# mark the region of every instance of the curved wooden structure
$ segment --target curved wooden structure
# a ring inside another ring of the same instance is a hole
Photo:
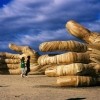
[[[55,67],[52,67],[48,69],[45,71],[45,75],[50,76],[63,76],[72,75],[76,75],[74,76],[78,75],[81,76],[79,75],[84,76],[97,76],[98,74],[96,73],[100,70],[100,66],[99,68],[97,67],[98,68],[94,67],[96,68],[92,67],[93,66],[89,64],[75,63],[71,63],[73,64],[63,65],[59,65]]]
[[[92,32],[83,26],[72,20],[71,20],[66,23],[66,27],[69,33],[77,37],[78,38],[85,40],[87,43],[93,43],[91,44],[99,43],[100,45],[100,33],[96,32]]]
[[[89,86],[93,86],[97,84],[98,82],[97,83],[97,78],[95,78],[87,76],[61,76],[57,78],[57,85],[59,86],[63,86],[70,87],[68,86],[73,87]]]
[[[40,56],[38,59],[38,64],[41,65],[55,64],[65,64],[78,63],[89,63],[90,62],[89,55],[86,53],[81,53],[71,52],[67,52],[69,53],[65,53],[53,56],[45,55]]]
[[[67,51],[80,52],[86,52],[87,50],[87,45],[84,43],[79,42],[75,41],[70,41],[72,40],[68,41],[55,41],[45,42],[41,44],[40,45],[39,47],[40,51],[47,52],[51,52],[54,51],[52,52],[57,51]]]

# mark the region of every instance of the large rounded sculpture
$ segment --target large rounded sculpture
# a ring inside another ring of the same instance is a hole
[[[34,50],[28,46],[19,46],[15,44],[9,44],[9,48],[13,50],[18,52],[18,54],[14,54],[5,52],[1,52],[0,55],[0,74],[6,74],[8,70],[9,75],[10,74],[20,74],[20,65],[19,67],[20,62],[20,58],[24,56],[25,57],[30,56],[31,58],[31,72],[29,73],[36,74],[34,73],[40,74],[44,74],[50,77],[57,77],[57,80],[56,85],[59,86],[90,86],[100,84],[100,33],[98,32],[93,32],[81,25],[73,20],[71,20],[66,23],[66,28],[68,32],[79,39],[83,40],[84,42],[85,43],[81,42],[72,40],[67,41],[52,41],[41,43],[39,46],[39,50],[43,52],[46,52],[46,54],[42,55],[40,55]],[[56,54],[52,54],[52,52],[56,52],[60,51],[60,52]],[[51,52],[50,54],[48,53]]]

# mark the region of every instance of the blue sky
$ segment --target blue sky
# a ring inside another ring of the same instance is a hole
[[[100,0],[0,0],[0,52],[11,52],[7,45],[10,43],[14,43],[18,45],[27,45],[31,46],[34,50],[38,51],[39,44],[43,43],[42,42],[55,40],[79,40],[77,39],[68,33],[65,27],[66,22],[72,19],[73,20],[74,20],[86,27],[92,31],[95,31],[100,32]]]

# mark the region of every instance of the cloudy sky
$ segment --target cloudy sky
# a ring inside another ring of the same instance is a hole
[[[68,33],[65,27],[66,22],[72,19],[83,25],[92,31],[96,31],[100,32],[100,0],[0,0],[0,52],[10,52],[10,48],[9,50],[8,45],[10,43],[14,43],[18,45],[27,45],[31,46],[34,50],[38,51],[39,44],[40,44],[46,41],[59,40],[77,40],[77,39]]]

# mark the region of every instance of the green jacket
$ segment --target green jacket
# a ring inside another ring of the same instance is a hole
[[[25,62],[23,61],[21,61],[21,66],[19,67],[24,68],[25,68]]]

